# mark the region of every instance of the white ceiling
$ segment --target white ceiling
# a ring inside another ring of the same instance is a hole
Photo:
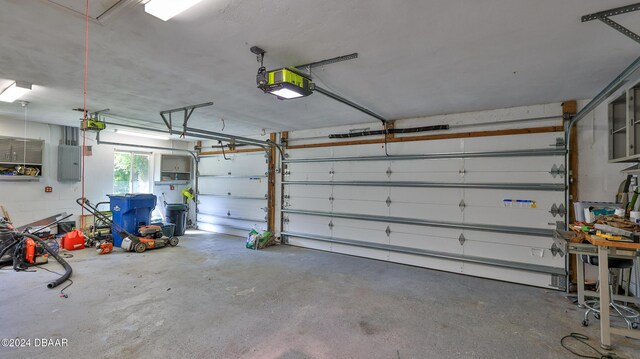
[[[307,63],[358,51],[360,58],[315,69],[317,83],[391,119],[545,103],[592,97],[640,54],[640,45],[598,21],[580,23],[580,15],[629,4],[633,0],[428,0],[398,1],[378,0],[206,0],[166,23],[145,13],[142,4],[127,8],[101,23],[92,20],[89,27],[89,50],[88,109],[95,110],[109,108],[113,114],[161,124],[159,111],[213,100],[214,107],[195,110],[192,125],[218,131],[223,127],[219,118],[225,118],[225,132],[243,135],[259,133],[263,127],[268,131],[313,128],[372,121],[370,117],[316,93],[305,99],[279,101],[255,88],[256,58],[248,49],[255,44],[267,50],[265,65],[270,69]],[[47,0],[0,0],[0,88],[16,79],[36,84],[27,97],[30,120],[61,124],[76,124],[81,113],[70,110],[82,106],[84,53],[84,17]],[[23,118],[21,105],[0,103],[0,118]],[[617,16],[616,20],[640,33],[640,12]],[[112,0],[90,0],[91,16],[96,18],[116,1]],[[83,11],[84,0],[54,0],[72,10]]]

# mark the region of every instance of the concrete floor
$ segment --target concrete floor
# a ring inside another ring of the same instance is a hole
[[[2,358],[277,358],[574,358],[559,345],[560,337],[573,332],[581,332],[591,337],[590,343],[597,345],[598,326],[580,327],[581,312],[559,292],[288,246],[273,247],[259,252],[244,249],[240,238],[196,232],[184,237],[178,247],[160,249],[142,254],[116,252],[101,257],[89,249],[71,252],[74,256],[67,261],[74,267],[73,284],[68,290],[69,298],[60,298],[57,291],[47,289],[45,285],[54,275],[42,270],[32,273],[18,273],[1,269],[0,338],[67,338],[69,346],[62,348],[0,348]],[[615,353],[624,358],[640,358],[640,342],[615,336]],[[56,262],[45,266],[53,270],[61,270]]]

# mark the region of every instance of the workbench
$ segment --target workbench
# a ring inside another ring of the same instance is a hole
[[[632,259],[640,258],[640,243],[633,243],[618,241],[613,241],[590,235],[586,235],[587,243],[574,243],[567,241],[574,233],[558,230],[554,235],[555,247],[561,255],[568,254],[575,254],[577,273],[578,303],[581,308],[585,306],[585,295],[601,299],[601,303],[609,303],[610,299],[609,286],[609,273],[608,265],[609,257]],[[600,311],[601,346],[607,350],[611,348],[611,334],[620,335],[640,339],[640,331],[620,328],[613,328],[610,324],[610,306],[601,304]],[[584,290],[584,264],[580,258],[582,254],[591,255],[598,255],[598,276],[601,289],[600,293]],[[620,295],[612,295],[615,300],[640,304],[640,298]]]

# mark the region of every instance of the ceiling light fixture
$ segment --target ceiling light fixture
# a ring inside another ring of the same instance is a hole
[[[264,79],[258,81],[258,87],[266,93],[269,93],[274,95],[280,99],[292,99],[312,95],[311,86],[312,82],[309,78],[291,69],[284,68],[278,70],[263,72]]]
[[[312,82],[310,77],[300,72],[293,68],[284,68],[271,71],[267,71],[263,64],[265,51],[257,46],[253,46],[249,50],[258,56],[258,60],[261,65],[256,76],[257,87],[266,93],[274,94],[279,99],[292,99],[312,95]]]
[[[0,101],[12,103],[27,93],[32,90],[32,85],[25,82],[16,81],[0,93]]]
[[[188,9],[200,2],[202,0],[151,0],[144,5],[144,6],[147,13],[152,15],[164,21],[166,21]]]

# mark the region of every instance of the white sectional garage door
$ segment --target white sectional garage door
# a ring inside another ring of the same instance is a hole
[[[228,161],[222,155],[201,157],[199,165],[199,203],[197,217],[198,228],[205,230],[246,236],[247,232],[254,228],[265,230],[267,226],[266,214],[268,186],[267,173],[268,167],[264,152],[227,154]]]
[[[283,234],[288,244],[466,274],[550,288],[562,289],[565,285],[566,275],[565,260],[554,254],[552,233],[559,221],[564,222],[565,185],[564,180],[565,153],[562,147],[556,147],[556,139],[564,137],[561,132],[397,143],[387,145],[392,157],[386,157],[379,144],[337,147],[325,147],[288,150],[285,164],[283,214]]]

